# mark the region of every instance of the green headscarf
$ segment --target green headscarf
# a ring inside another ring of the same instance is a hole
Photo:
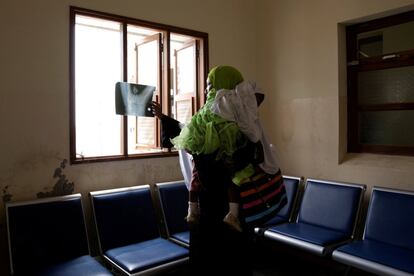
[[[229,66],[217,66],[210,70],[209,74],[208,75],[208,79],[213,88],[217,90],[223,89],[227,89],[230,90],[235,88],[237,84],[238,84],[243,81],[243,78],[241,74],[238,70],[233,67]]]
[[[218,66],[210,70],[208,76],[208,80],[211,85],[211,88],[208,93],[206,103],[192,118],[189,124],[183,128],[179,136],[175,137],[172,142],[177,149],[184,149],[188,151],[192,154],[209,154],[217,152],[217,159],[227,156],[231,157],[234,152],[245,145],[247,140],[238,127],[236,123],[227,121],[215,114],[211,110],[211,106],[218,90],[222,89],[226,89],[230,90],[235,88],[237,84],[243,81],[243,77],[239,71],[233,67],[229,66]]]

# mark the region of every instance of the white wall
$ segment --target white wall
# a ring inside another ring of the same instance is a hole
[[[291,1],[285,0],[268,0],[259,2],[259,33],[258,79],[267,93],[262,114],[273,141],[279,150],[282,170],[286,174],[367,184],[369,189],[374,185],[414,190],[414,157],[390,156],[371,154],[346,154],[346,106],[345,57],[343,44],[345,23],[356,22],[367,16],[375,17],[408,9],[407,5],[414,5],[414,0],[372,0],[368,1],[350,0],[318,0],[314,1],[300,0]]]
[[[210,66],[225,64],[236,66],[249,78],[255,78],[255,48],[256,14],[254,1],[240,0],[214,0],[210,1],[194,0],[153,0],[149,1],[129,0],[58,0],[1,0],[0,5],[0,32],[1,36],[0,51],[0,122],[1,129],[0,148],[0,197],[7,194],[12,195],[11,201],[34,199],[38,192],[50,191],[57,180],[52,175],[63,159],[69,159],[69,9],[70,5],[206,32],[209,34]],[[176,157],[114,162],[110,162],[67,166],[63,171],[69,180],[75,182],[75,192],[83,193],[86,210],[90,209],[87,195],[89,191],[182,179]],[[5,233],[5,218],[4,205],[0,199],[0,275],[8,275],[7,241]]]

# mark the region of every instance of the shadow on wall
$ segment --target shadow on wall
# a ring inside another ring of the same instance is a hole
[[[37,197],[40,198],[50,197],[55,196],[60,196],[65,195],[72,194],[74,190],[74,182],[69,182],[64,173],[63,175],[63,170],[65,167],[67,163],[67,159],[62,159],[64,160],[60,163],[60,167],[56,168],[54,173],[53,178],[58,178],[57,183],[53,186],[53,190],[48,192],[41,192],[37,193]]]

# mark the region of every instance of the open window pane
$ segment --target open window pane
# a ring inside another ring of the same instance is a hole
[[[122,154],[121,140],[122,130],[122,122],[120,116],[115,114],[115,102],[114,95],[115,83],[122,80],[122,61],[121,32],[121,24],[117,22],[76,15],[75,34],[76,38],[75,51],[75,93],[76,107],[75,111],[76,117],[76,153],[77,157],[86,157],[118,155]]]
[[[366,58],[378,56],[386,54],[399,52],[414,49],[414,22],[410,21],[402,24],[395,25],[380,29],[374,30],[375,31],[364,32],[357,35],[358,49],[358,54],[359,58]]]
[[[160,52],[161,34],[154,30],[132,26],[128,26],[129,55],[128,56],[128,78],[130,82],[157,87],[152,100],[156,100],[159,95],[159,70]],[[157,122],[155,117],[138,117],[128,116],[128,154],[151,152],[157,149]]]
[[[195,83],[195,74],[196,76],[195,67],[195,42],[192,42],[179,49],[176,49],[177,76],[177,88],[176,95],[185,94],[194,94],[196,86]]]
[[[404,67],[380,70],[359,72],[358,77],[358,100],[359,104],[376,104],[399,103],[405,103],[414,102],[414,66],[407,66],[409,67]]]
[[[408,110],[406,111],[387,111],[365,112],[361,112],[359,116],[360,118],[360,143],[365,144],[399,146],[414,146],[414,110]]]
[[[172,108],[175,119],[183,123],[189,122],[195,111],[195,101],[197,94],[197,42],[194,38],[173,34],[171,34],[171,55],[174,62],[172,69],[174,76],[174,80]]]

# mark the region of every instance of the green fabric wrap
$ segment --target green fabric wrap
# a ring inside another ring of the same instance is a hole
[[[217,152],[217,159],[224,157],[231,157],[236,150],[246,145],[247,140],[240,130],[236,123],[225,120],[215,114],[211,110],[211,106],[218,90],[222,89],[226,89],[230,90],[235,88],[237,84],[243,81],[241,73],[236,69],[230,66],[219,66],[212,69],[208,75],[208,80],[211,84],[211,88],[208,93],[205,105],[193,116],[191,120],[182,130],[179,136],[175,137],[172,142],[177,149],[184,149],[193,154],[209,154]]]
[[[232,179],[232,182],[237,185],[239,186],[247,180],[252,176],[254,175],[255,171],[253,164],[249,163],[246,167],[241,170],[237,171],[234,175]]]

